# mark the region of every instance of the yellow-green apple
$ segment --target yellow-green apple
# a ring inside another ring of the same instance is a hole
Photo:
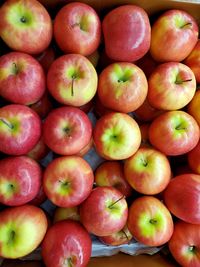
[[[191,224],[181,221],[179,221],[175,223],[174,227],[174,231],[168,245],[170,251],[175,259],[180,265],[180,266],[187,267],[191,266],[192,267],[196,267],[200,266],[200,225]]]
[[[190,102],[187,107],[187,112],[194,117],[194,118],[197,122],[200,128],[200,108],[199,110],[200,102],[200,90],[197,90],[193,98]]]
[[[0,151],[6,154],[13,155],[20,155],[27,154],[37,143],[41,135],[41,121],[39,117],[33,110],[26,106],[22,105],[14,104],[4,106],[0,110]]]
[[[39,62],[43,68],[45,73],[47,73],[49,69],[50,66],[56,58],[56,53],[53,47],[51,46],[48,47],[48,48],[38,55],[36,55],[36,58]]]
[[[37,162],[30,158],[26,156],[20,156],[16,157],[8,157],[4,159],[0,160],[0,203],[9,206],[17,206],[25,204],[34,199],[39,192],[42,180],[42,172],[41,168]]]
[[[45,170],[43,180],[43,185],[44,191],[48,198],[56,205],[60,207],[73,207],[78,205],[82,202],[88,197],[92,190],[94,179],[93,171],[90,166],[83,158],[76,156],[66,156],[64,157],[59,157],[55,159],[49,164]]]
[[[193,148],[194,149],[190,151],[187,156],[188,156],[188,162],[189,166],[193,172],[198,173],[196,174],[200,174],[200,142],[198,142],[198,144]]]
[[[46,144],[45,144],[42,135],[38,142],[33,148],[33,149],[28,152],[27,156],[28,156],[33,159],[37,161],[39,161],[43,159],[49,152],[50,151]]]
[[[167,186],[170,181],[171,177],[171,169],[169,161],[165,155],[159,151],[152,148],[144,147],[138,149],[136,153],[129,158],[125,160],[124,169],[125,178],[132,187],[132,188],[140,193],[147,195],[154,195],[159,193],[163,191]]]
[[[160,246],[168,242],[172,236],[173,230],[173,222],[172,217],[169,211],[166,207],[161,201],[156,198],[152,196],[143,196],[136,199],[131,205],[129,209],[129,214],[127,223],[129,230],[132,234],[135,239],[143,244],[150,246]]]
[[[54,212],[53,221],[54,223],[64,220],[69,220],[69,219],[71,220],[80,221],[79,209],[78,206],[75,206],[73,207],[64,208],[60,207],[56,207],[55,211]]]
[[[99,52],[100,51],[96,50],[94,52],[87,56],[87,57],[96,69],[96,67],[97,67],[100,56]]]
[[[49,96],[46,90],[45,92],[41,98],[35,103],[30,105],[29,107],[35,111],[39,116],[41,119],[45,119],[45,118],[48,114],[53,108],[53,106]]]
[[[181,63],[177,62],[168,62],[159,65],[155,68],[153,72],[150,76],[148,80],[148,100],[150,104],[154,107],[158,109],[165,110],[177,110],[182,108],[186,106],[192,99],[195,93],[196,89],[196,80],[193,71],[187,66]]]
[[[106,52],[108,56],[116,61],[120,61],[131,62],[135,61],[141,58],[146,54],[150,47],[151,29],[150,25],[149,18],[145,10],[138,6],[134,5],[124,5],[119,7],[115,8],[108,13],[103,20],[102,27],[104,38]]]
[[[97,151],[100,155],[106,159],[111,160],[121,160],[125,159],[129,157],[135,153],[139,147],[141,142],[141,135],[139,127],[136,121],[131,117],[127,114],[115,112],[111,112],[101,117],[97,122],[94,129],[93,136],[95,146]]]
[[[30,205],[24,205],[16,207],[8,208],[0,212],[0,256],[4,258],[10,258],[14,259],[22,257],[27,255],[33,251],[39,246],[43,239],[46,233],[47,229],[47,219],[45,213],[40,208]]]
[[[79,109],[75,107],[61,107],[52,110],[47,117],[44,123],[43,128],[43,134],[45,142],[51,150],[58,154],[63,155],[71,155],[79,153],[83,148],[89,144],[91,139],[92,133],[92,126],[91,122],[88,117],[84,112]]]
[[[193,17],[188,13],[182,10],[173,9],[165,12],[158,18],[152,26],[151,37],[151,41],[150,52],[152,56],[156,61],[163,62],[168,62],[172,61],[178,62],[184,60],[191,52],[196,44],[198,40],[198,25],[194,17]]]
[[[97,186],[112,186],[119,190],[123,195],[127,197],[131,196],[132,192],[132,188],[131,187],[126,180],[125,177],[123,167],[124,169],[123,163],[118,161],[106,161],[99,165],[95,171],[94,177],[96,185]]]
[[[113,110],[126,113],[132,112],[142,105],[147,95],[148,86],[146,77],[143,71],[133,63],[123,62],[115,63],[108,66],[100,73],[98,83],[98,88],[97,90],[99,99],[103,104],[106,107]]]
[[[47,11],[42,4],[35,0],[7,0],[3,5],[0,10],[0,36],[9,47],[13,50],[24,52],[30,54],[36,54],[40,53],[46,49],[49,45],[51,41],[53,32],[51,19]]]
[[[176,111],[169,111],[162,114],[157,117],[151,124],[149,130],[149,139],[152,145],[156,148],[162,152],[167,155],[175,156],[183,154],[188,152],[194,148],[197,144],[199,140],[200,134],[199,126],[193,117],[187,113],[183,111],[178,110]]]
[[[97,90],[97,74],[95,69],[90,61],[85,57],[79,54],[68,54],[60,57],[53,62],[49,69],[47,76],[47,86],[51,94],[56,100],[62,104],[76,106],[81,106],[89,102],[94,96]]]
[[[73,221],[62,221],[55,224],[48,230],[46,235],[42,243],[42,257],[44,261],[46,267],[58,267],[65,266],[69,267],[76,266],[83,267],[87,266],[91,256],[92,248],[92,242],[90,237],[88,233],[80,223]]]
[[[179,175],[173,178],[168,185],[164,193],[164,200],[167,207],[170,211],[173,214],[180,219],[186,222],[195,224],[199,224],[200,222],[200,208],[199,204],[200,200],[200,175],[199,175],[191,173],[189,174],[185,174]]]
[[[138,67],[142,69],[146,76],[148,78],[151,74],[158,64],[152,57],[150,53],[149,52],[145,54],[142,58],[135,62],[135,63]]]
[[[109,186],[104,186],[100,187],[95,187],[89,196],[80,206],[80,219],[82,223],[89,232],[95,235],[100,236],[107,236],[121,230],[125,225],[127,220],[128,214],[128,206],[124,196],[121,192],[113,187]]]
[[[101,33],[101,23],[99,17],[94,9],[90,6],[84,3],[74,2],[75,3],[70,3],[61,8],[57,14],[55,18],[54,25],[54,36],[57,43],[60,48],[65,54],[70,53],[81,54],[87,56],[93,53],[98,47],[100,43]]]
[[[38,62],[38,61],[31,56],[27,54],[19,52],[11,52],[7,54],[0,57],[0,95],[7,100],[12,103],[22,104],[27,105],[32,104],[38,101],[43,95],[45,91],[46,82],[44,72],[41,65]]]

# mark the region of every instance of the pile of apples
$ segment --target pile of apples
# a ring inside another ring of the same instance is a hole
[[[1,205],[0,220],[0,257],[14,259],[27,255],[40,246],[43,259],[46,267],[82,267],[87,265],[91,256],[92,245],[91,234],[96,236],[106,245],[120,245],[131,242],[132,238],[148,246],[161,246],[168,244],[170,252],[181,266],[200,266],[200,111],[200,91],[197,86],[200,81],[200,46],[198,25],[194,17],[182,10],[169,10],[163,13],[150,24],[150,19],[145,10],[138,6],[132,4],[116,7],[102,15],[97,13],[91,6],[78,2],[68,3],[51,14],[38,0],[7,0],[0,6],[0,35],[1,39],[0,70],[0,94],[1,98],[0,119],[0,201]],[[94,170],[84,157],[91,148],[101,157],[102,163]],[[47,199],[56,206],[53,219],[40,206]],[[45,168],[40,164],[50,151],[54,157]],[[87,112],[95,114],[97,121],[93,125]]]

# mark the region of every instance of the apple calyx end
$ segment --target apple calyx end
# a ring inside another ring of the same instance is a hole
[[[188,247],[189,252],[193,253],[193,255],[196,251],[196,247],[193,245],[192,245]]]

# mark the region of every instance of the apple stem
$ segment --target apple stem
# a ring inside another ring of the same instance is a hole
[[[183,28],[187,26],[192,26],[192,24],[193,23],[189,22],[180,27],[181,28]]]
[[[128,236],[124,230],[123,229],[121,230],[122,232],[125,236],[127,240],[129,240]]]
[[[14,61],[13,64],[13,68],[14,66],[13,71],[16,76],[17,75],[19,71],[16,63]]]
[[[11,129],[15,128],[14,127],[11,123],[7,121],[3,118],[0,118],[1,123],[2,122],[6,125]]]
[[[181,84],[185,82],[189,82],[193,80],[192,79],[188,79],[186,80],[177,80],[176,79],[175,84]]]
[[[9,243],[7,244],[12,243],[13,240],[15,236],[15,232],[13,231],[11,231],[9,237],[8,242]]]
[[[74,96],[74,80],[77,78],[76,75],[74,75],[72,76],[71,89],[71,96]]]
[[[122,197],[115,201],[115,202],[108,206],[108,208],[111,208],[117,203],[125,197],[123,195]]]
[[[72,260],[73,259],[69,258],[67,259],[68,263],[68,267],[73,267]]]
[[[153,219],[151,219],[150,222],[152,224],[156,224],[157,222],[157,220]]]

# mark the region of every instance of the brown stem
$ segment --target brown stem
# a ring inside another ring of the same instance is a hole
[[[115,201],[115,202],[108,206],[108,208],[111,208],[117,203],[125,197],[123,195],[122,197]]]
[[[180,27],[181,28],[183,28],[187,26],[192,26],[192,24],[193,23],[189,22]]]
[[[193,80],[192,79],[188,79],[186,80],[177,80],[176,79],[175,84],[181,84],[185,82],[189,82]]]
[[[72,76],[71,89],[71,96],[74,96],[74,81],[76,78],[76,76],[74,75]]]
[[[1,123],[2,122],[6,125],[11,129],[15,128],[14,127],[12,124],[3,118],[0,118]]]
[[[128,236],[124,230],[123,229],[121,230],[122,232],[125,236],[127,240],[129,240]]]

